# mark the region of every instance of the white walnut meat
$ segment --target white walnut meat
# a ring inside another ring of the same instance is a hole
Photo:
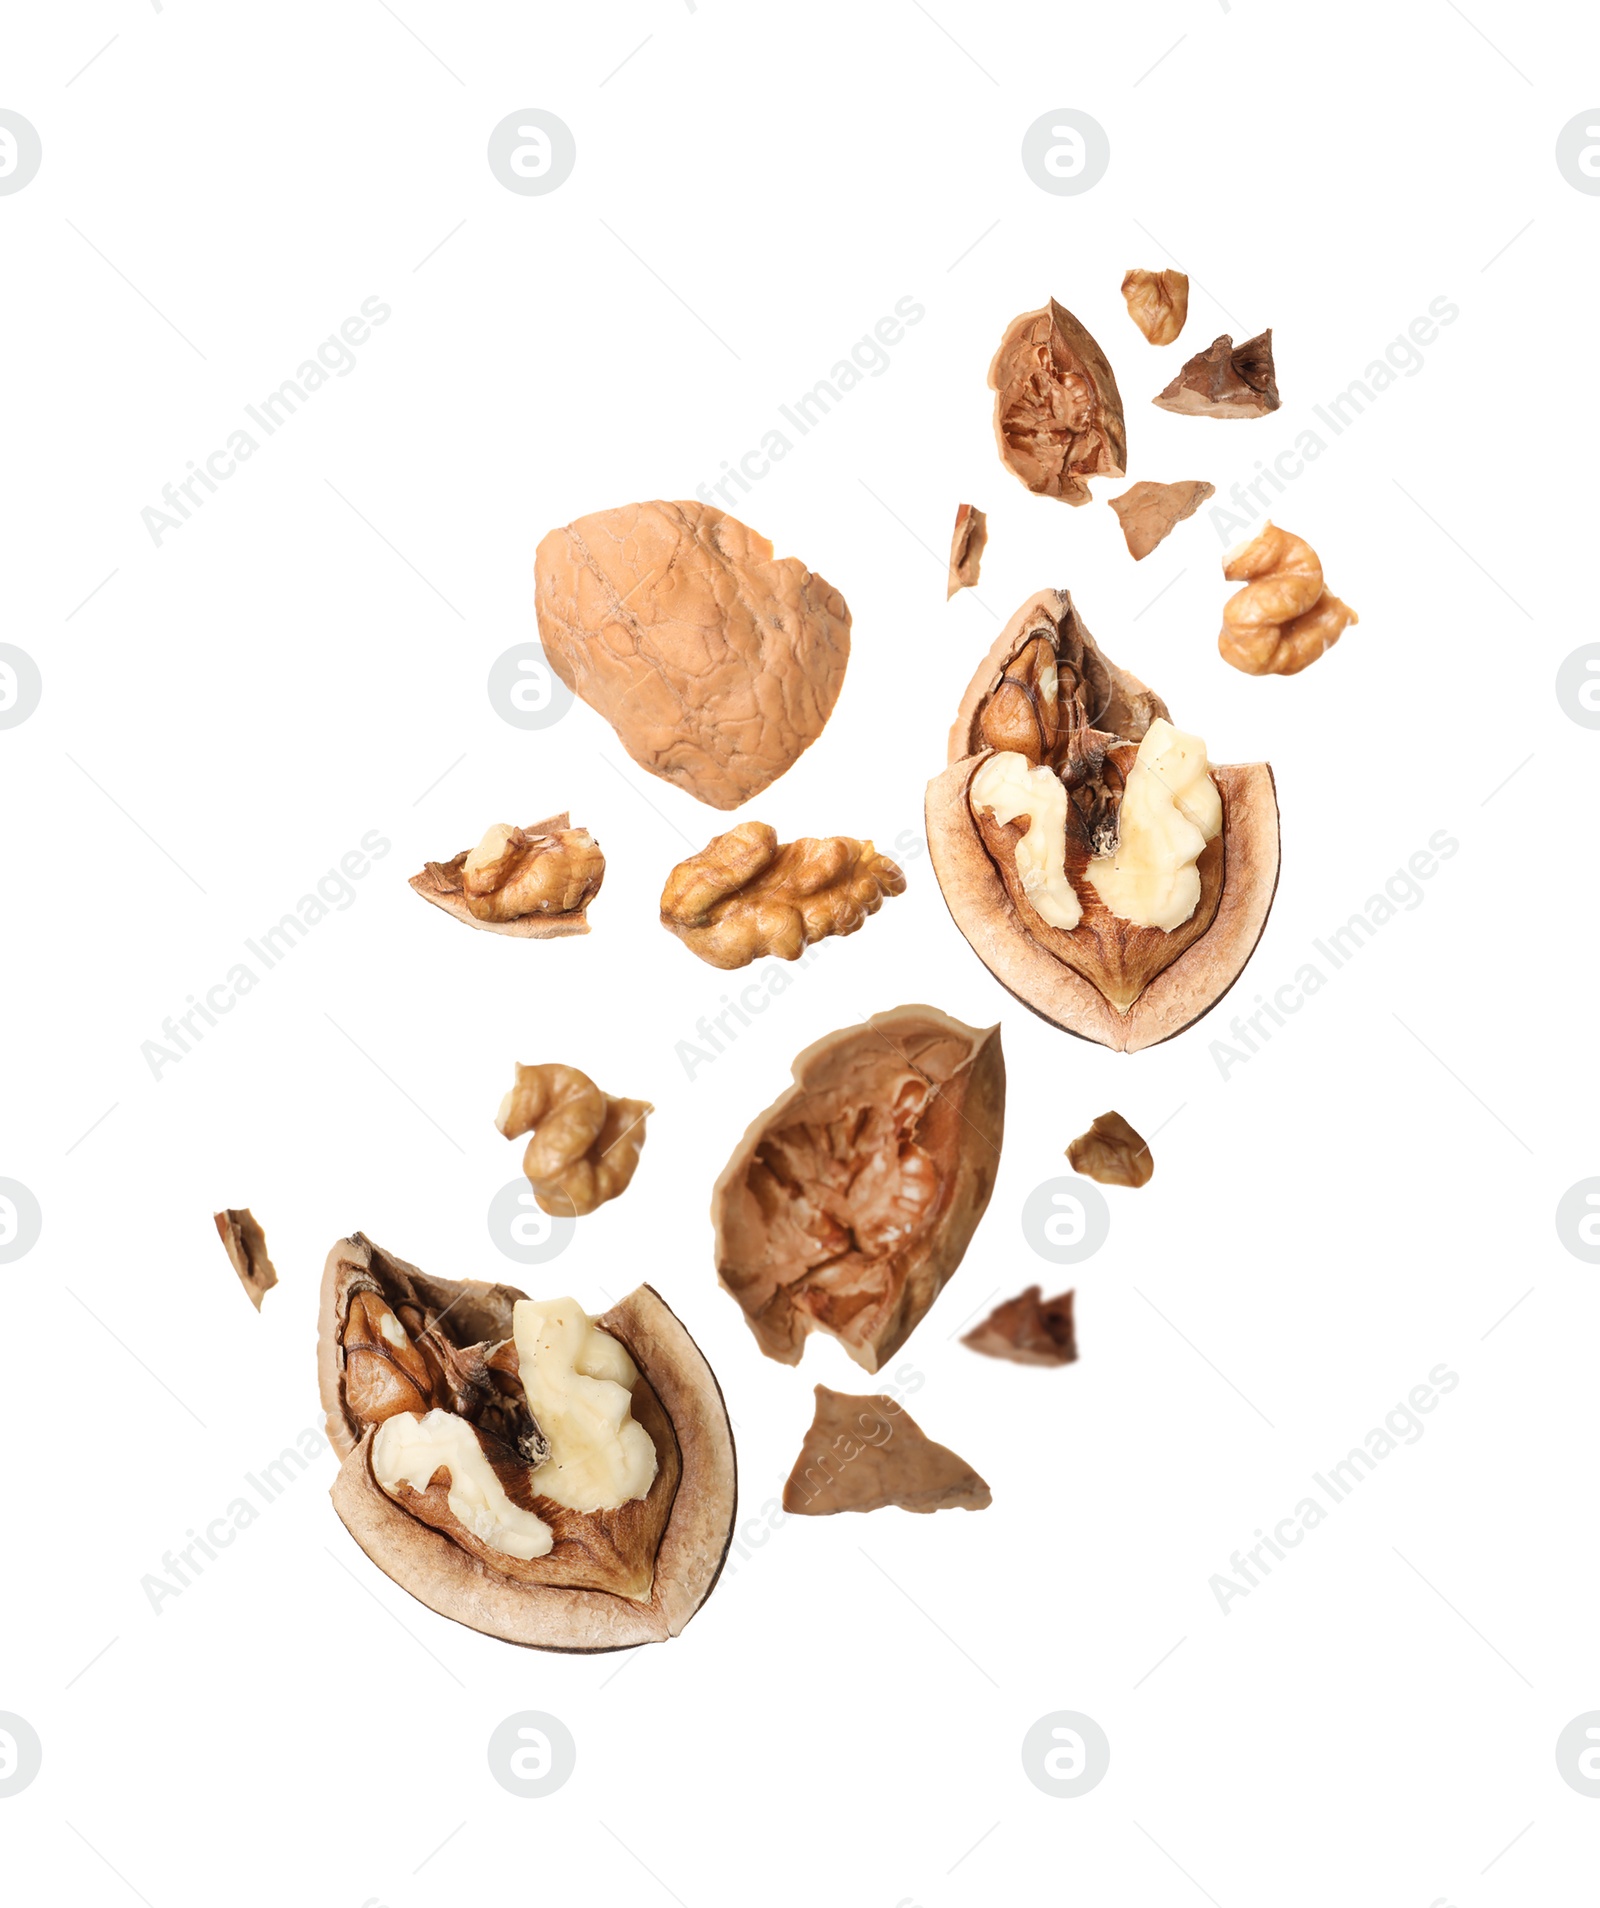
[[[1346,627],[1360,622],[1355,612],[1325,589],[1321,561],[1307,541],[1268,522],[1259,533],[1234,549],[1224,558],[1224,578],[1246,585],[1225,602],[1218,648],[1225,661],[1246,674],[1293,675],[1308,667],[1335,645]]]
[[[1183,272],[1169,269],[1154,272],[1133,267],[1124,274],[1121,289],[1130,316],[1151,345],[1166,346],[1177,339],[1186,321],[1188,307],[1189,279]]]
[[[651,501],[594,513],[543,537],[536,557],[536,607],[542,645],[557,676],[611,724],[630,755],[642,767],[715,808],[736,809],[779,778],[820,735],[840,692],[849,654],[851,615],[840,593],[794,558],[775,559],[770,542],[725,512],[703,503]]]
[[[372,1561],[396,1583],[440,1614],[508,1642],[562,1651],[608,1651],[679,1635],[713,1589],[728,1547],[737,1503],[733,1440],[720,1390],[697,1345],[655,1292],[645,1285],[593,1321],[569,1300],[532,1301],[509,1285],[432,1278],[356,1234],[335,1244],[324,1272],[319,1320],[319,1382],[331,1441],[343,1462],[331,1492],[340,1519]],[[532,1398],[539,1399],[550,1435],[531,1416]]]
[[[1126,429],[1122,403],[1113,372],[1100,346],[1077,318],[1052,298],[1044,308],[1018,316],[1008,327],[989,369],[988,384],[996,392],[994,425],[1001,461],[1032,491],[1076,506],[1091,501],[1086,478],[1097,475],[1122,476],[1126,466]]]
[[[606,868],[603,852],[586,829],[572,829],[569,814],[562,813],[522,828],[507,824],[491,825],[478,844],[443,863],[429,862],[408,884],[426,900],[472,927],[521,938],[551,938],[588,933],[587,908],[600,890]]]
[[[781,846],[772,827],[753,821],[738,824],[672,870],[660,899],[660,921],[700,958],[718,969],[735,970],[766,954],[791,961],[824,937],[854,933],[887,897],[904,893],[906,879],[897,865],[868,842],[849,838],[803,838]]]
[[[1138,482],[1120,496],[1106,501],[1117,515],[1129,552],[1139,562],[1163,542],[1177,524],[1188,519],[1214,492],[1214,486],[1206,481],[1191,480],[1168,484],[1150,481]]]
[[[974,587],[979,582],[981,559],[988,537],[986,513],[973,506],[963,503],[958,506],[952,537],[947,584],[947,601],[963,588]]]
[[[949,1508],[980,1510],[992,1503],[990,1488],[972,1466],[947,1447],[930,1439],[901,1404],[888,1396],[840,1394],[820,1384],[815,1387],[815,1415],[782,1493],[782,1508],[789,1514],[823,1516],[847,1512],[863,1513],[893,1506],[921,1515]]]
[[[1276,381],[1270,328],[1235,347],[1231,335],[1221,334],[1210,346],[1187,361],[1173,380],[1152,402],[1159,408],[1178,414],[1227,419],[1259,417],[1279,408],[1281,402]]]
[[[875,1372],[903,1345],[959,1264],[992,1194],[1003,1136],[1005,1074],[998,1026],[978,1030],[928,1006],[903,1006],[824,1037],[800,1053],[793,1065],[794,1084],[751,1124],[715,1185],[712,1207],[718,1279],[740,1306],[763,1353],[781,1363],[798,1364],[811,1331],[832,1335],[864,1370]]]
[[[634,1176],[646,1134],[645,1120],[654,1109],[649,1103],[605,1094],[583,1071],[563,1063],[516,1064],[513,1087],[503,1096],[494,1124],[507,1139],[532,1133],[523,1158],[523,1169],[541,1209],[554,1216],[585,1216],[625,1191]]]
[[[1158,696],[1106,664],[1062,592],[1048,592],[1024,605],[974,680],[951,735],[951,765],[928,786],[926,816],[932,863],[952,917],[991,972],[1020,999],[1053,1024],[1119,1051],[1134,1051],[1171,1037],[1212,1007],[1234,982],[1259,938],[1276,888],[1279,826],[1271,772],[1267,765],[1212,766],[1199,739],[1174,729]]]

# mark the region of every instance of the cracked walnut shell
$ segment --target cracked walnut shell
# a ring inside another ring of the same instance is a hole
[[[1015,1298],[999,1304],[985,1321],[963,1337],[962,1343],[983,1354],[1030,1366],[1058,1367],[1078,1360],[1074,1316],[1074,1292],[1069,1290],[1051,1299],[1043,1300],[1041,1287],[1035,1283]]]
[[[1279,822],[1271,772],[1265,764],[1213,767],[1198,739],[1173,731],[1161,698],[1105,660],[1064,592],[1042,592],[1019,610],[972,681],[950,738],[951,765],[928,785],[926,819],[932,864],[951,915],[989,970],[1016,996],[1053,1024],[1119,1051],[1136,1051],[1173,1036],[1214,1005],[1237,978],[1259,939],[1276,888]],[[1028,796],[1005,803],[989,793],[997,769]]]
[[[608,1355],[607,1372],[632,1384],[620,1407],[636,1438],[643,1432],[655,1454],[646,1492],[609,1510],[578,1511],[540,1491],[552,1445],[531,1418],[513,1314],[525,1295],[505,1284],[432,1278],[356,1233],[333,1246],[324,1272],[319,1319],[318,1373],[328,1432],[342,1465],[330,1492],[340,1520],[374,1564],[403,1589],[442,1616],[511,1643],[560,1651],[603,1651],[665,1640],[679,1634],[709,1596],[723,1565],[737,1508],[732,1430],[716,1379],[688,1332],[652,1288],[644,1284],[593,1322]],[[374,1472],[374,1453],[386,1425],[403,1429],[407,1411],[453,1422],[459,1449],[502,1503],[504,1518],[548,1532],[544,1545],[504,1549],[456,1493],[462,1480],[444,1459],[422,1482],[385,1489]]]
[[[1280,408],[1272,347],[1272,332],[1270,328],[1235,347],[1231,335],[1221,334],[1210,346],[1187,361],[1172,382],[1152,401],[1158,407],[1174,413],[1226,419],[1258,417]]]
[[[1121,398],[1109,362],[1090,332],[1053,298],[1045,307],[1013,319],[991,364],[987,381],[996,394],[994,424],[1001,460],[1031,491],[1079,506],[1091,500],[1086,478],[1097,475],[1122,476],[1126,466],[1126,430]]]
[[[827,1036],[802,1051],[793,1064],[794,1084],[752,1123],[714,1186],[712,1206],[718,1279],[742,1309],[763,1353],[781,1363],[798,1364],[810,1331],[827,1332],[866,1370],[874,1373],[908,1339],[958,1265],[993,1193],[1003,1133],[1005,1078],[999,1027],[977,1030],[929,1006],[903,1006]]]
[[[1064,1151],[1074,1171],[1101,1184],[1138,1188],[1148,1183],[1153,1174],[1153,1158],[1147,1143],[1123,1116],[1113,1110],[1096,1117],[1089,1130],[1072,1141]]]
[[[1187,520],[1214,491],[1214,485],[1204,481],[1191,480],[1169,484],[1141,480],[1120,496],[1106,500],[1119,519],[1127,547],[1136,562],[1150,554],[1180,522]]]
[[[532,1133],[523,1158],[523,1171],[533,1187],[539,1208],[554,1216],[584,1216],[624,1192],[634,1176],[644,1140],[646,1117],[654,1110],[650,1103],[607,1095],[578,1069],[558,1062],[516,1066],[514,1085],[503,1098],[494,1123],[507,1139]]]
[[[789,1514],[817,1516],[873,1511],[890,1505],[923,1515],[947,1508],[982,1509],[992,1502],[989,1486],[965,1460],[927,1436],[902,1405],[889,1396],[840,1394],[822,1385],[815,1386],[815,1413],[782,1494],[782,1508]]]
[[[671,871],[660,900],[660,921],[704,961],[722,970],[737,969],[766,954],[793,961],[809,946],[829,936],[854,933],[887,897],[904,893],[906,879],[896,864],[875,850],[871,842],[848,838],[802,839],[781,846],[771,826],[755,821],[738,824]]]
[[[980,566],[988,535],[986,513],[963,502],[958,507],[952,538],[947,583],[947,601],[963,588],[974,587],[980,579]]]
[[[781,776],[820,735],[838,696],[849,656],[850,613],[840,593],[794,558],[774,559],[770,542],[731,516],[703,503],[652,501],[601,511],[549,532],[537,547],[536,606],[542,645],[557,676],[610,723],[635,763],[717,809],[736,809]]]
[[[1180,334],[1187,319],[1189,280],[1184,272],[1169,269],[1154,272],[1133,267],[1125,273],[1121,289],[1130,316],[1151,345],[1161,346],[1172,344]]]
[[[504,823],[492,826],[474,849],[462,851],[446,863],[429,862],[408,884],[426,900],[474,928],[522,938],[551,938],[588,933],[586,910],[599,891],[605,872],[605,856],[586,829],[571,829],[569,815],[563,813],[520,829]]]
[[[1225,602],[1218,648],[1225,661],[1243,673],[1293,675],[1308,667],[1336,643],[1346,627],[1359,622],[1357,614],[1325,589],[1320,559],[1305,540],[1268,522],[1256,536],[1237,547],[1224,559],[1224,579],[1246,584]]]

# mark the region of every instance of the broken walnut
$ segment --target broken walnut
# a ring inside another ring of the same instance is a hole
[[[978,584],[981,559],[987,540],[987,525],[985,512],[964,503],[958,506],[952,537],[947,588],[947,602],[960,589]]]
[[[822,1038],[796,1057],[793,1085],[751,1125],[714,1187],[712,1209],[719,1280],[740,1305],[763,1353],[783,1363],[798,1364],[810,1331],[829,1333],[864,1370],[875,1373],[909,1337],[960,1262],[993,1191],[1003,1133],[1005,1077],[999,1027],[977,1030],[929,1006],[903,1006]]]
[[[1031,491],[1076,505],[1091,501],[1086,478],[1097,475],[1122,476],[1126,462],[1126,430],[1121,399],[1109,362],[1092,336],[1073,315],[1053,299],[1043,308],[1012,321],[990,366],[987,381],[996,394],[994,424],[1001,460]]]
[[[838,591],[794,558],[774,559],[770,542],[731,516],[704,503],[653,501],[602,511],[547,533],[536,551],[536,603],[541,642],[557,676],[610,723],[637,764],[717,809],[737,808],[782,775],[820,735],[837,699],[849,655],[850,613]]]
[[[846,1512],[868,1512],[892,1505],[919,1514],[950,1508],[981,1510],[993,1501],[987,1483],[949,1448],[930,1440],[900,1404],[886,1395],[850,1395],[815,1386],[815,1416],[783,1491],[782,1508],[790,1514],[823,1516]]]
[[[1111,1111],[1097,1117],[1089,1130],[1072,1141],[1064,1151],[1075,1171],[1102,1184],[1138,1188],[1148,1183],[1153,1173],[1153,1159],[1147,1143],[1119,1113]]]
[[[1192,480],[1169,484],[1141,480],[1120,496],[1106,500],[1118,517],[1129,552],[1137,562],[1152,552],[1179,523],[1188,519],[1214,492],[1214,486],[1208,482]]]
[[[755,821],[738,824],[671,871],[660,899],[660,921],[704,961],[720,969],[737,969],[765,954],[793,961],[809,946],[831,935],[853,934],[887,897],[904,893],[905,879],[899,867],[867,842],[849,838],[801,839],[781,846],[772,827]]]
[[[558,1062],[516,1066],[514,1085],[503,1098],[494,1123],[507,1139],[532,1133],[523,1158],[523,1170],[532,1185],[540,1209],[555,1216],[584,1216],[623,1193],[633,1178],[644,1141],[646,1117],[654,1110],[650,1103],[607,1095],[578,1069]]]
[[[1224,334],[1187,362],[1172,381],[1153,401],[1159,408],[1180,414],[1228,419],[1257,417],[1278,409],[1281,403],[1275,378],[1271,328],[1235,347],[1230,335]]]
[[[981,1353],[1024,1365],[1058,1367],[1078,1360],[1074,1318],[1074,1294],[1071,1290],[1045,1301],[1040,1285],[1032,1285],[1017,1297],[1000,1304],[982,1324],[963,1337],[962,1343]]]
[[[1187,317],[1189,282],[1187,275],[1175,270],[1152,271],[1135,268],[1126,271],[1121,287],[1129,314],[1150,344],[1160,346],[1171,344],[1180,335]]]
[[[573,829],[565,812],[521,829],[504,823],[492,826],[474,849],[463,851],[445,863],[430,862],[408,884],[424,898],[472,927],[524,938],[548,938],[587,933],[586,908],[599,891],[605,871],[605,856],[586,829]]]
[[[265,1293],[278,1283],[278,1277],[267,1250],[263,1229],[248,1209],[226,1209],[214,1214],[214,1222],[230,1262],[255,1308],[259,1313]]]
[[[1230,552],[1224,559],[1224,578],[1246,584],[1224,603],[1219,650],[1225,661],[1245,673],[1292,675],[1308,667],[1336,643],[1346,627],[1360,621],[1353,610],[1325,590],[1321,562],[1305,540],[1268,522],[1258,534]]]
[[[950,913],[983,962],[1019,998],[1052,1023],[1117,1050],[1134,1051],[1170,1037],[1210,1008],[1236,979],[1260,936],[1275,888],[1278,864],[1277,810],[1270,768],[1211,766],[1200,738],[1175,730],[1159,697],[1103,657],[1065,592],[1046,591],[1028,601],[1008,625],[970,686],[951,734],[951,765],[928,787],[926,818],[932,862]]]
[[[732,1436],[719,1387],[697,1346],[654,1290],[644,1285],[594,1320],[570,1299],[532,1301],[507,1285],[434,1279],[357,1234],[336,1243],[326,1263],[319,1321],[319,1380],[330,1439],[343,1462],[331,1492],[338,1515],[366,1554],[396,1583],[440,1614],[493,1636],[528,1646],[573,1651],[607,1650],[664,1640],[680,1632],[713,1588],[730,1540],[737,1493]]]

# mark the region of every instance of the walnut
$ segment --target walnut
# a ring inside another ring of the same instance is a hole
[[[621,1194],[632,1181],[645,1136],[645,1119],[654,1109],[649,1103],[606,1095],[579,1069],[560,1063],[516,1066],[514,1087],[502,1099],[495,1124],[507,1139],[532,1133],[522,1164],[542,1211],[557,1216],[584,1216]]]
[[[774,828],[752,820],[737,825],[671,871],[660,899],[660,921],[704,961],[720,969],[736,969],[765,954],[794,961],[805,948],[831,935],[853,934],[887,897],[904,893],[905,879],[899,867],[867,842],[849,838],[803,839],[780,846]]]
[[[793,1064],[794,1085],[753,1122],[715,1185],[712,1206],[719,1280],[742,1308],[763,1353],[783,1363],[798,1363],[810,1331],[830,1333],[869,1372],[880,1370],[920,1322],[959,1263],[993,1193],[1003,1132],[1005,1079],[998,1027],[978,1031],[930,1007],[905,1006],[827,1036],[802,1052]]]
[[[785,772],[820,735],[837,698],[849,656],[850,614],[839,592],[792,557],[774,561],[771,543],[732,517],[704,503],[654,501],[598,512],[545,535],[536,557],[536,604],[541,640],[555,674],[611,724],[630,755],[642,767],[717,809],[735,809]]]
[[[259,1313],[265,1293],[278,1283],[278,1276],[268,1253],[263,1230],[248,1209],[226,1209],[214,1214],[214,1222],[229,1259],[247,1294]]]
[[[492,826],[474,849],[463,851],[445,863],[430,862],[408,884],[424,898],[470,926],[524,938],[551,938],[588,932],[586,908],[599,891],[605,872],[605,856],[587,830],[571,828],[569,815],[563,813],[521,829],[504,823]]]
[[[662,1641],[678,1634],[711,1593],[732,1535],[736,1487],[732,1433],[715,1377],[692,1339],[655,1292],[644,1285],[593,1321],[568,1299],[533,1302],[509,1285],[432,1278],[357,1234],[336,1243],[326,1262],[319,1317],[318,1370],[329,1436],[342,1462],[331,1492],[338,1515],[367,1556],[396,1583],[438,1613],[493,1636],[531,1647],[593,1651]],[[548,1435],[534,1418],[533,1399],[550,1423]]]
[[[930,1440],[900,1404],[886,1395],[850,1395],[815,1386],[815,1416],[783,1491],[782,1508],[790,1514],[822,1516],[894,1506],[919,1514],[950,1508],[981,1510],[993,1501],[987,1483],[949,1448]]]
[[[1153,1173],[1153,1159],[1147,1143],[1119,1113],[1111,1111],[1097,1117],[1089,1130],[1072,1141],[1064,1151],[1075,1171],[1102,1184],[1138,1188],[1148,1183]]]
[[[1228,581],[1249,581],[1224,604],[1219,650],[1225,661],[1245,673],[1291,675],[1308,667],[1336,643],[1345,628],[1360,621],[1355,612],[1324,589],[1321,561],[1305,540],[1268,522],[1261,532],[1225,557],[1224,576]]]
[[[986,514],[972,505],[959,504],[952,536],[947,589],[947,602],[960,588],[973,587],[978,583],[981,559],[987,540]]]
[[[1189,518],[1214,492],[1214,486],[1208,482],[1192,480],[1169,484],[1141,480],[1120,496],[1106,500],[1117,515],[1130,553],[1136,561],[1141,560],[1159,545],[1177,524]]]
[[[1119,1051],[1136,1051],[1173,1036],[1212,1007],[1238,976],[1260,937],[1275,893],[1279,856],[1278,816],[1271,769],[1265,764],[1214,767],[1200,738],[1174,730],[1160,697],[1104,658],[1064,592],[1047,591],[1029,600],[1010,622],[970,684],[950,736],[950,766],[927,787],[926,818],[932,864],[950,913],[980,958],[1010,991],[1051,1023]]]
[[[1169,385],[1153,401],[1156,406],[1175,413],[1225,419],[1258,417],[1280,408],[1272,349],[1270,328],[1235,347],[1229,334],[1220,335],[1206,350],[1189,359]]]
[[[1125,474],[1126,432],[1122,404],[1112,369],[1096,341],[1074,316],[1052,299],[1045,308],[1019,316],[1008,328],[988,372],[988,383],[996,393],[994,424],[1001,460],[1031,491],[1077,505],[1090,501],[1087,476]]]
[[[1077,1360],[1074,1314],[1074,1292],[1068,1291],[1046,1301],[1042,1297],[1042,1288],[1037,1284],[997,1307],[986,1320],[961,1340],[974,1351],[1020,1364],[1059,1367]]]
[[[1151,345],[1164,346],[1174,342],[1182,330],[1187,317],[1189,284],[1188,275],[1176,270],[1151,271],[1136,268],[1126,271],[1121,287],[1129,314]]]

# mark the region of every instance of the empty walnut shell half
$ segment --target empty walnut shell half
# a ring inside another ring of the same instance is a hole
[[[330,1491],[339,1518],[370,1559],[393,1581],[440,1615],[506,1641],[544,1649],[581,1652],[619,1649],[676,1637],[711,1594],[726,1555],[736,1510],[735,1452],[727,1412],[716,1379],[688,1332],[653,1289],[644,1284],[592,1322],[617,1345],[637,1376],[627,1405],[655,1448],[656,1465],[647,1495],[612,1510],[578,1512],[537,1493],[528,1476],[550,1454],[519,1383],[512,1308],[526,1296],[505,1284],[434,1279],[356,1234],[335,1244],[327,1259],[321,1295],[317,1365],[329,1436],[343,1463]],[[553,1540],[546,1553],[528,1558],[496,1550],[453,1514],[451,1470],[442,1464],[425,1489],[386,1490],[373,1473],[373,1446],[380,1430],[396,1413],[448,1412],[465,1421],[518,1515],[545,1520]]]
[[[446,863],[430,862],[408,883],[421,897],[467,925],[493,933],[523,938],[554,938],[588,933],[587,908],[600,889],[605,869],[605,856],[586,829],[572,829],[569,814],[562,813],[522,828],[502,824],[490,828],[475,849],[461,851]]]
[[[1047,591],[1029,600],[1007,626],[969,688],[951,735],[949,767],[929,784],[925,811],[932,863],[951,915],[987,967],[1018,998],[1056,1026],[1119,1051],[1136,1051],[1170,1038],[1210,1009],[1237,979],[1261,935],[1276,887],[1279,855],[1278,816],[1271,769],[1265,764],[1220,767],[1206,763],[1200,739],[1173,731],[1162,699],[1104,659],[1065,592]],[[1162,892],[1183,898],[1161,920],[1115,909],[1102,897],[1107,862],[1137,864],[1122,806],[1130,786],[1141,790],[1133,813],[1166,783],[1139,745],[1161,741],[1189,760],[1193,795],[1166,794],[1169,816],[1194,843],[1178,881]],[[989,763],[1021,769],[1052,798],[1056,816],[1031,850],[1032,811],[1008,819],[973,785]],[[1043,887],[1035,856],[1048,871],[1053,847],[1053,872]],[[1208,812],[1203,830],[1186,804]]]
[[[1003,1138],[1005,1076],[999,1028],[975,1029],[931,1007],[908,1004],[827,1036],[800,1053],[793,1065],[794,1084],[751,1125],[716,1183],[711,1206],[720,1283],[739,1303],[763,1353],[783,1363],[798,1364],[809,1332],[828,1332],[867,1372],[876,1372],[904,1343],[958,1265],[991,1197]]]
[[[557,676],[612,725],[638,765],[717,809],[735,809],[784,773],[820,735],[838,696],[849,656],[851,615],[840,593],[795,558],[774,559],[771,543],[732,516],[703,503],[652,501],[594,513],[544,536],[536,555],[536,607],[542,645]]]
[[[1001,460],[1031,491],[1076,505],[1091,501],[1086,478],[1097,475],[1122,476],[1126,466],[1126,429],[1122,403],[1111,367],[1097,342],[1075,316],[1052,298],[1044,308],[1018,316],[1008,327],[988,373],[989,387],[996,392],[994,426]]]

